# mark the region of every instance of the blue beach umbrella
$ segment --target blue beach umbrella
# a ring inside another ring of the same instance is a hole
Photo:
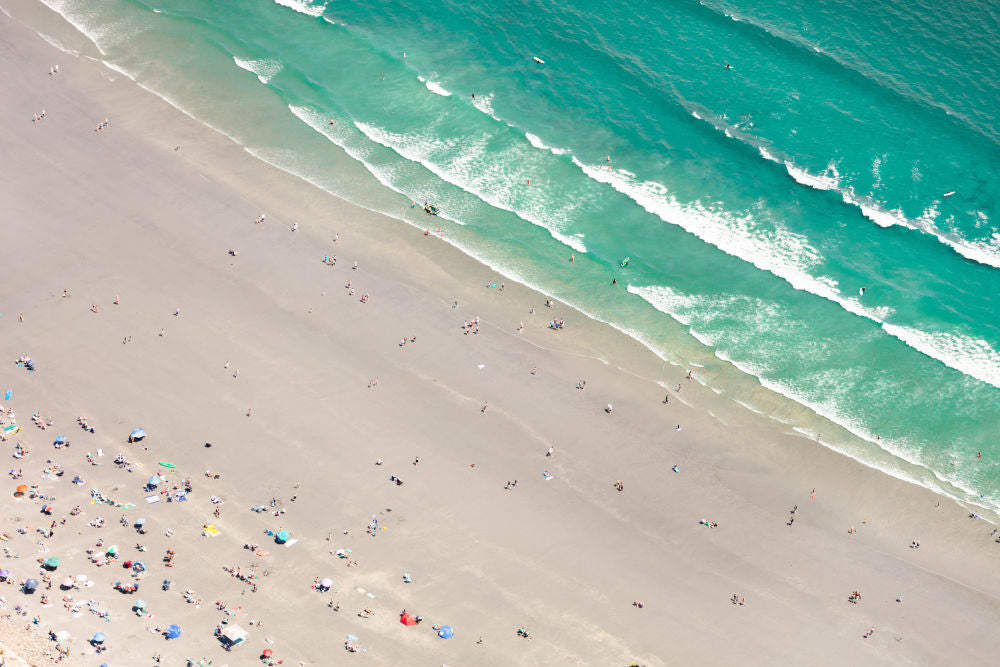
[[[145,524],[146,520],[145,518],[140,518],[135,521],[135,525],[137,526],[141,526]]]
[[[33,579],[27,579],[24,583],[24,589],[27,591],[32,591],[36,590],[39,584],[38,580],[31,578]]]
[[[438,632],[438,636],[445,639],[450,638],[454,636],[454,632],[453,628],[449,625],[443,625]]]
[[[167,639],[174,639],[180,636],[181,630],[179,626],[175,624],[171,624],[167,629],[166,634]]]
[[[288,531],[282,530],[276,534],[275,539],[277,543],[281,544],[286,543],[290,536]]]
[[[148,483],[147,481],[148,486],[154,487],[159,485],[161,481],[159,477],[155,476],[150,478],[149,477]]]
[[[129,441],[134,442],[139,441],[146,437],[146,433],[143,428],[139,428],[132,431],[129,436]]]
[[[141,609],[145,608],[146,604],[147,603],[143,600],[138,600],[134,605],[135,608]]]
[[[92,641],[93,643],[98,644],[103,643],[106,639],[105,633],[98,632],[93,636]]]
[[[8,569],[4,568],[5,569],[0,569],[0,579],[3,579],[9,576],[10,573]]]
[[[65,436],[59,436],[55,439],[54,443],[57,444],[64,444],[68,442],[68,438]]]

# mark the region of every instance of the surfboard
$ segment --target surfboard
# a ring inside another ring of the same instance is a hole
[[[176,468],[175,464],[163,461],[159,461],[158,464],[167,468],[172,468],[170,469]]]
[[[945,197],[949,197],[955,194],[957,192],[955,191],[952,191],[945,193],[941,196]]]
[[[545,62],[540,58],[536,56],[533,56],[533,61],[538,64],[545,64]]]
[[[630,257],[626,257],[621,263],[621,267],[624,268],[627,266],[630,261]]]

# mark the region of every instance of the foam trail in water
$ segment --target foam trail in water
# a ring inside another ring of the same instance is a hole
[[[326,8],[325,3],[315,5],[303,0],[273,0],[276,4],[281,5],[308,16],[317,17],[322,15]]]
[[[256,75],[258,79],[261,83],[266,84],[283,69],[281,63],[273,59],[261,59],[255,60],[243,59],[233,56],[233,60],[237,66]]]
[[[533,147],[542,150],[547,150],[556,155],[566,154],[568,151],[564,149],[556,148],[547,145],[537,136],[529,132],[525,132],[525,137]]]
[[[570,210],[545,210],[541,204],[533,201],[515,202],[513,193],[518,190],[510,185],[524,180],[519,171],[511,175],[508,166],[520,162],[504,153],[491,153],[485,148],[485,139],[470,143],[464,139],[458,159],[442,158],[441,164],[435,160],[436,156],[454,152],[457,140],[446,141],[435,137],[399,134],[361,122],[354,122],[355,126],[372,141],[388,148],[404,158],[419,164],[442,180],[471,194],[493,207],[512,213],[521,219],[547,230],[553,238],[580,253],[586,253],[586,248],[580,237],[563,233],[558,226],[568,224]],[[494,161],[483,170],[483,163],[487,156]],[[498,178],[508,179],[506,183],[498,184]]]
[[[890,210],[870,197],[858,197],[851,187],[842,187],[835,163],[831,163],[822,174],[817,175],[799,167],[790,161],[780,159],[763,146],[758,146],[759,153],[767,160],[783,165],[791,177],[800,184],[822,191],[836,191],[845,203],[858,208],[864,216],[879,226],[885,228],[897,225],[925,233],[932,236],[962,256],[973,261],[1000,269],[1000,234],[994,235],[990,242],[974,241],[963,238],[957,234],[944,232],[934,224],[938,214],[935,201],[917,220],[908,219],[899,208]],[[727,137],[733,135],[727,132]]]
[[[768,232],[758,230],[750,215],[738,217],[728,213],[707,209],[698,203],[682,205],[660,183],[639,181],[631,174],[622,170],[612,171],[582,164],[574,156],[573,161],[591,178],[608,184],[666,222],[677,225],[728,254],[748,262],[785,280],[795,288],[820,296],[840,305],[844,310],[881,324],[893,313],[890,308],[870,308],[863,306],[857,298],[847,298],[839,292],[836,281],[826,277],[812,275],[808,270],[821,262],[821,256],[803,237],[781,228]],[[987,367],[978,369],[973,377],[1000,387],[1000,357],[983,352],[983,345],[994,355],[998,354],[984,341],[975,341],[967,345],[956,345],[954,341],[969,341],[959,334],[928,334],[920,340],[920,346],[914,345],[915,335],[899,336],[901,329],[891,326],[882,329],[924,354],[964,373],[986,362]],[[957,356],[961,351],[968,353],[968,357]]]
[[[948,333],[933,333],[884,322],[881,327],[893,336],[926,355],[938,359],[948,366],[981,381],[1000,388],[1000,355],[986,340]]]
[[[822,258],[817,250],[803,237],[779,226],[772,229],[762,229],[750,214],[736,215],[728,212],[707,208],[699,203],[682,204],[660,183],[637,180],[634,175],[623,170],[610,171],[597,166],[585,165],[573,156],[573,162],[592,179],[609,185],[664,221],[678,226],[725,252],[785,280],[797,289],[809,292],[839,304],[847,311],[880,322],[889,312],[866,308],[856,300],[846,298],[837,290],[837,282],[827,277],[813,275],[808,271],[821,263]]]
[[[434,93],[442,96],[447,97],[452,95],[452,93],[444,88],[438,83],[434,81],[430,80],[424,80],[424,83],[428,90]]]

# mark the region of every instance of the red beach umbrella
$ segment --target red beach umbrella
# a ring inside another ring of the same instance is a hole
[[[271,657],[273,653],[272,649],[267,648],[262,651],[261,655],[264,657]]]
[[[412,626],[417,624],[416,618],[413,614],[407,613],[403,613],[400,617],[400,622],[407,626]]]

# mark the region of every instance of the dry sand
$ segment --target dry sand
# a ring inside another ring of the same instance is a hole
[[[95,61],[55,50],[22,21],[90,53],[58,16],[25,0],[6,0],[13,18],[0,15],[0,152],[0,242],[5,247],[0,302],[0,382],[24,430],[0,445],[5,458],[19,440],[30,454],[8,465],[23,469],[23,480],[5,478],[0,503],[13,583],[4,587],[3,633],[69,631],[70,664],[99,665],[183,664],[186,657],[250,665],[265,647],[288,664],[465,665],[644,664],[990,664],[1000,609],[991,526],[921,488],[873,471],[748,412],[725,425],[707,414],[718,398],[625,337],[509,280],[503,292],[483,286],[502,277],[421,231],[350,205],[252,158],[236,145]],[[190,475],[194,490],[187,502],[147,504],[142,486],[160,461],[174,462],[166,487]],[[60,556],[49,608],[16,585],[40,574],[37,557]],[[58,581],[82,573],[95,585],[69,593],[78,601],[96,600],[111,618],[63,609]],[[247,644],[226,655],[212,633],[223,618],[249,631]],[[139,557],[148,564],[136,595],[120,595],[111,584],[132,579],[120,562]],[[119,564],[95,567],[84,552],[100,539],[121,549]],[[54,499],[53,518],[38,513],[47,500],[11,496],[21,482]],[[258,565],[257,593],[221,569]],[[660,379],[684,384],[680,400],[663,406]],[[288,529],[296,543],[280,547],[264,532]],[[100,630],[111,649],[99,656],[86,641]],[[415,628],[398,623],[403,608],[427,619]],[[183,636],[169,641],[150,630],[180,624]],[[111,463],[118,452],[143,468],[129,472]],[[92,488],[127,506],[89,503]],[[24,353],[39,365],[33,374],[12,363]],[[342,646],[350,634],[368,651],[351,655]],[[43,432],[30,421],[35,410],[55,423]],[[147,518],[145,536],[118,522]],[[434,624],[453,625],[453,639],[436,638]],[[34,530],[66,518],[49,540]],[[329,594],[311,588],[316,577],[335,581]],[[141,425],[150,436],[128,445],[128,432]],[[42,475],[49,458],[63,467],[63,476]],[[129,611],[137,599],[145,600],[152,619]],[[546,329],[552,315],[567,319],[563,332]],[[479,333],[465,334],[462,324],[480,316]],[[174,568],[160,562],[168,547],[177,552]],[[242,547],[256,542],[269,553],[260,558]],[[55,450],[56,435],[69,436],[71,447]],[[218,525],[218,537],[201,536],[206,523]],[[74,422],[88,416],[94,435]],[[365,532],[374,514],[378,536]],[[330,553],[351,548],[348,560]]]

